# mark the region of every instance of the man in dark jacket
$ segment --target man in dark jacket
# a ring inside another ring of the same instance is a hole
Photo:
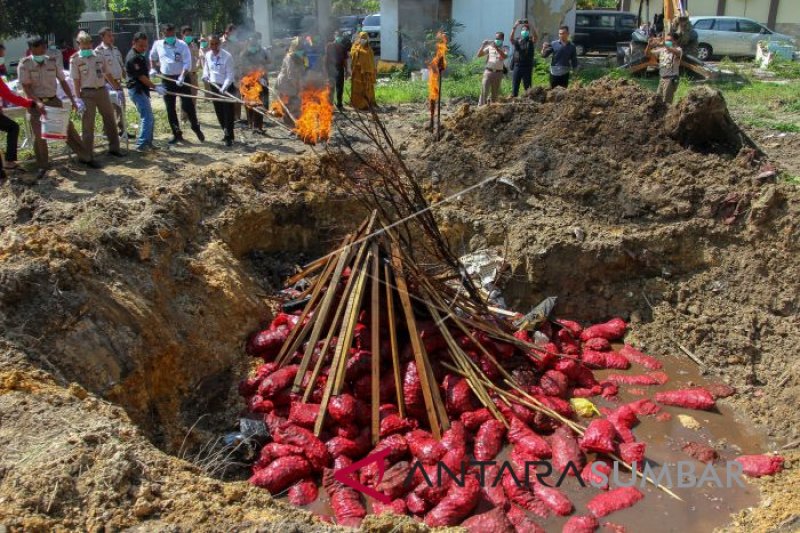
[[[512,29],[510,39],[512,45],[513,53],[511,65],[512,71],[512,96],[517,97],[519,93],[520,83],[526,91],[531,87],[533,70],[535,64],[534,55],[534,46],[538,39],[538,34],[535,28],[531,32],[531,27],[526,19],[521,19],[516,22]],[[517,38],[516,33],[518,27],[521,27],[521,37]]]
[[[343,110],[343,97],[344,83],[347,71],[347,63],[349,52],[348,46],[340,32],[336,31],[334,35],[334,39],[326,45],[325,60],[325,67],[329,82],[329,95],[332,103],[334,100],[334,93],[337,107],[339,110]]]
[[[546,58],[552,55],[550,70],[550,85],[551,89],[559,86],[566,88],[568,85],[571,71],[578,68],[577,50],[574,44],[569,40],[569,28],[566,26],[561,26],[558,33],[559,39],[550,43],[545,42],[542,52],[542,56]]]

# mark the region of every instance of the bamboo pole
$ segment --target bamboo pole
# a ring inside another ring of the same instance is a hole
[[[371,314],[371,372],[372,434],[373,445],[377,444],[380,436],[380,357],[381,353],[380,338],[380,261],[379,250],[377,242],[373,242],[371,248],[372,255]]]
[[[441,439],[441,430],[437,415],[438,409],[436,405],[442,403],[438,387],[430,382],[427,370],[428,366],[425,361],[427,357],[424,347],[420,341],[406,282],[404,275],[400,250],[396,243],[391,245],[392,259],[397,287],[405,317],[417,369],[420,380],[427,415],[432,435],[438,440]]]
[[[384,264],[384,277],[386,289],[386,297],[387,317],[389,330],[392,361],[398,406],[399,416],[405,419],[406,413],[405,402],[403,392],[403,384],[399,359],[399,351],[398,347],[394,305],[394,296],[391,282],[389,264]]]
[[[306,323],[306,319],[313,308],[334,269],[334,263],[332,255],[322,275],[316,280],[311,298],[305,306],[297,323],[291,330],[276,359],[279,366],[283,366],[288,359],[294,352],[308,333],[309,324]],[[351,237],[347,237],[346,242]]]

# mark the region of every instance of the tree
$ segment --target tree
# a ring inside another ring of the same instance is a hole
[[[618,9],[618,0],[578,0],[577,5],[577,9]]]
[[[58,41],[71,37],[76,33],[78,21],[85,8],[85,0],[0,0],[0,34],[11,36],[16,36],[26,34],[45,36],[53,33]]]
[[[365,14],[377,13],[380,9],[380,0],[332,0],[332,10],[333,14],[338,15]]]

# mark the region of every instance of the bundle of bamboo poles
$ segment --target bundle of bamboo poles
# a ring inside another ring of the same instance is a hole
[[[500,420],[507,423],[498,410],[485,383],[489,381],[479,367],[469,358],[453,336],[452,329],[463,333],[503,372],[492,353],[481,345],[474,333],[481,331],[492,337],[519,343],[501,324],[480,318],[480,311],[457,287],[436,282],[407,255],[391,231],[377,224],[374,213],[356,232],[347,236],[338,251],[312,263],[288,281],[291,285],[302,279],[312,280],[300,297],[307,301],[298,321],[291,331],[276,360],[281,367],[300,358],[300,366],[292,391],[308,401],[325,365],[330,365],[315,430],[318,435],[324,424],[330,398],[342,392],[347,361],[360,315],[366,311],[370,326],[372,406],[371,413],[373,442],[378,441],[380,422],[379,416],[381,368],[391,368],[397,395],[397,404],[401,417],[406,415],[400,359],[399,338],[410,344],[422,388],[427,423],[436,439],[450,426],[430,358],[420,336],[420,321],[434,322],[447,345],[450,363],[466,376],[471,389],[482,404]],[[389,354],[381,354],[381,320],[388,325]],[[296,352],[304,346],[301,357]],[[311,369],[310,379],[304,379]]]

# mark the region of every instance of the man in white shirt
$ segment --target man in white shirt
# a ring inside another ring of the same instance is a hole
[[[104,27],[98,32],[102,42],[95,49],[96,55],[104,59],[106,63],[107,70],[116,83],[117,89],[109,83],[107,86],[108,91],[116,91],[118,97],[111,100],[117,120],[117,125],[120,136],[126,135],[123,116],[122,99],[124,99],[124,92],[121,87],[124,86],[125,71],[123,58],[121,52],[114,44],[115,40],[112,29],[108,27]]]
[[[211,90],[219,99],[235,97],[236,90],[233,85],[235,78],[235,70],[233,57],[229,52],[221,48],[220,36],[214,34],[209,37],[209,51],[205,53],[203,73],[203,80],[211,85]],[[227,102],[219,101],[213,101],[216,116],[224,133],[224,141],[227,146],[232,146],[234,137],[234,104],[232,100]]]
[[[488,101],[491,92],[491,102],[496,102],[499,97],[502,80],[504,76],[505,64],[504,62],[508,54],[508,49],[503,45],[504,39],[504,32],[497,32],[494,41],[484,40],[477,54],[477,57],[487,57],[486,65],[482,82],[481,93],[478,105],[485,105]]]
[[[183,83],[185,78],[192,68],[191,51],[184,41],[178,39],[175,35],[175,26],[171,24],[165,24],[163,28],[164,39],[155,41],[150,53],[150,59],[152,66],[149,77],[154,80],[159,74],[167,93],[164,97],[169,122],[173,135],[168,144],[174,144],[183,141],[183,137],[179,120],[176,110],[176,95],[191,95],[190,88]],[[202,143],[205,139],[198,122],[194,102],[191,97],[181,96],[181,109],[188,116],[191,128]]]

